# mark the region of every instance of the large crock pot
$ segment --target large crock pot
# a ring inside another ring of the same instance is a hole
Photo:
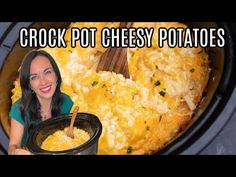
[[[36,155],[89,155],[93,155],[97,154],[98,148],[98,141],[100,136],[102,132],[102,125],[98,117],[92,114],[86,113],[78,113],[75,120],[74,126],[85,131],[89,134],[90,138],[88,141],[81,145],[72,149],[61,151],[47,151],[41,148],[40,147],[45,139],[50,135],[54,133],[59,130],[63,130],[64,128],[69,126],[72,114],[64,115],[57,116],[42,122],[38,126],[34,127],[30,133],[29,139],[27,145],[27,149],[28,147],[29,151]]]
[[[217,27],[215,28],[221,27],[225,29],[225,44],[224,48],[209,48],[209,55],[211,63],[212,72],[208,83],[206,91],[200,105],[190,123],[183,132],[171,142],[162,150],[156,154],[196,154],[210,142],[215,137],[228,121],[236,106],[234,102],[236,98],[235,79],[235,72],[236,66],[235,62],[236,58],[236,51],[235,47],[236,37],[235,31],[232,23],[226,23],[222,22],[218,23],[212,22],[187,22],[185,23],[191,27]],[[37,28],[44,27],[48,28],[52,27],[56,28],[61,27],[66,27],[70,24],[67,22],[36,22],[38,23],[27,22],[11,23],[6,22],[4,23],[0,23],[0,69],[1,67],[0,76],[0,117],[1,121],[0,134],[0,140],[2,148],[6,152],[8,141],[9,129],[10,129],[8,116],[11,104],[11,91],[13,87],[13,82],[16,78],[18,73],[17,71],[23,57],[28,51],[32,50],[32,48],[21,48],[18,43],[19,31],[22,27],[29,27],[31,26]]]

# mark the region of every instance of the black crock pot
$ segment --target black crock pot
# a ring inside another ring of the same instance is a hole
[[[67,150],[61,151],[47,151],[40,148],[40,147],[45,139],[50,135],[59,130],[63,130],[64,128],[69,126],[72,114],[65,115],[61,115],[57,117],[52,118],[42,122],[38,126],[34,127],[30,133],[29,139],[27,145],[27,149],[28,147],[29,151],[36,155],[76,155],[74,154],[81,155],[93,155],[97,154],[98,148],[98,144],[99,138],[102,132],[102,125],[98,117],[92,114],[86,113],[78,113],[75,120],[74,126],[85,131],[89,134],[90,138],[88,141],[81,145],[75,148]]]
[[[236,40],[235,24],[231,23],[223,22],[184,22],[191,27],[203,27],[207,28],[212,27],[221,27],[225,29],[225,44],[224,48],[209,48],[209,58],[211,62],[211,66],[212,70],[206,91],[199,107],[187,128],[177,137],[162,150],[156,154],[197,154],[217,135],[227,122],[236,108],[235,102],[236,98],[235,78],[236,74],[236,46],[235,48]],[[4,23],[0,23],[0,98],[0,117],[1,121],[0,134],[0,143],[6,154],[7,144],[8,146],[8,136],[10,127],[9,124],[8,115],[11,104],[11,90],[13,87],[13,82],[17,76],[17,71],[24,56],[28,51],[32,50],[32,48],[21,48],[18,43],[19,31],[22,27],[29,27],[31,26],[37,28],[44,27],[48,28],[52,27],[56,28],[61,27],[66,27],[70,24],[67,22],[39,22],[35,23],[29,22],[22,22],[14,23],[6,22]]]

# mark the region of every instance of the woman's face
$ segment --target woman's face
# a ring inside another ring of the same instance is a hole
[[[39,100],[51,99],[56,89],[56,87],[57,77],[53,68],[48,58],[44,56],[37,56],[32,62],[30,68],[30,87],[36,94]]]

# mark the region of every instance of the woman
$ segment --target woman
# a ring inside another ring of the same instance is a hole
[[[56,116],[60,114],[65,114],[69,113],[73,105],[73,103],[69,96],[61,92],[60,87],[62,82],[60,73],[58,67],[55,62],[51,55],[46,52],[42,50],[33,50],[26,55],[21,66],[20,73],[20,84],[22,92],[22,97],[18,100],[12,105],[10,113],[11,123],[10,138],[8,152],[10,154],[31,154],[30,152],[24,149],[26,145],[28,138],[30,129],[41,122],[50,118]]]

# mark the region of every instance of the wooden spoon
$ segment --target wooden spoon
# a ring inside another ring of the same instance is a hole
[[[73,138],[74,138],[73,129],[73,127],[78,110],[79,112],[79,108],[77,105],[74,109],[73,113],[71,118],[70,125],[67,131],[67,136]]]
[[[127,57],[127,48],[113,48],[109,47],[102,55],[98,64],[97,68],[97,72],[100,71],[112,71],[118,74],[118,73],[123,74],[125,78],[129,78],[130,77],[129,74],[128,64]],[[131,22],[121,22],[119,28],[123,28],[124,27],[128,28],[132,26],[133,23]]]

